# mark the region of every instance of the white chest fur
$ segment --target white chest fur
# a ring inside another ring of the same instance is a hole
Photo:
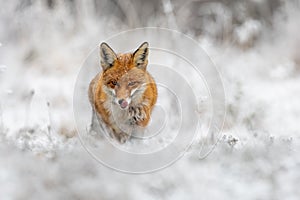
[[[105,108],[109,111],[110,115],[109,119],[110,119],[111,124],[113,125],[115,129],[119,129],[120,131],[125,132],[129,134],[131,133],[134,127],[130,124],[130,120],[129,113],[128,109],[121,109],[119,105],[116,104],[112,101],[108,101],[108,102],[104,104]]]

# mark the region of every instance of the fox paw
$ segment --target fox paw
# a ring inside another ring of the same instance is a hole
[[[124,144],[130,137],[130,135],[126,133],[121,132],[123,133],[119,133],[117,136],[117,140],[122,144]]]
[[[129,115],[131,119],[130,118],[130,122],[133,124],[137,124],[135,123],[145,120],[146,116],[146,115],[142,107],[139,106],[135,107],[131,107],[133,106],[129,107]]]

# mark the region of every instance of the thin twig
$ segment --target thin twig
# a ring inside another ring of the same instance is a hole
[[[221,141],[222,137],[219,137],[217,141],[213,144],[213,147],[209,150],[211,151],[209,151],[203,156],[199,155],[201,154],[201,152],[200,150],[198,158],[201,160],[203,160],[209,156],[219,143]],[[220,128],[219,130],[215,125],[216,130],[217,128],[220,133]]]
[[[27,130],[28,128],[29,122],[28,122],[30,118],[31,106],[34,94],[35,94],[35,91],[33,90],[31,90],[28,96],[28,100],[25,111],[25,116],[24,129]]]
[[[47,134],[48,133],[47,135],[50,141],[52,141],[51,133],[52,129],[51,123],[52,125],[52,121],[51,118],[52,120],[50,109],[50,103],[51,102],[47,101],[47,104],[48,118],[47,132],[48,130]]]

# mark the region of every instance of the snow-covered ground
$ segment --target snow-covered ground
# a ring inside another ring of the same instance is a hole
[[[79,70],[88,55],[100,41],[105,40],[113,34],[130,28],[115,19],[104,18],[100,20],[91,17],[89,4],[78,3],[82,13],[75,23],[70,18],[71,14],[60,4],[53,10],[46,12],[43,1],[37,1],[29,8],[16,10],[17,2],[11,1],[0,8],[0,145],[0,199],[166,199],[299,199],[300,193],[297,185],[300,179],[300,56],[299,52],[300,42],[300,16],[299,2],[291,4],[284,4],[274,16],[272,28],[257,20],[250,19],[234,31],[236,41],[218,44],[209,37],[195,37],[217,66],[222,78],[226,95],[226,120],[215,148],[211,136],[198,138],[182,158],[170,166],[154,173],[138,175],[121,173],[103,166],[90,156],[79,141],[73,113],[73,93]],[[205,122],[209,116],[205,98],[202,105],[199,105],[200,121]],[[101,138],[93,137],[87,140],[88,145],[94,146],[101,144]],[[214,149],[205,159],[201,159],[201,148]],[[149,20],[149,25],[156,25],[167,20],[161,19]],[[258,34],[258,38],[254,45],[250,47],[246,43],[252,40]]]

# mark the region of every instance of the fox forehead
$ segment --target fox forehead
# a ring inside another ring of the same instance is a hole
[[[132,68],[133,66],[133,57],[132,53],[128,53],[124,54],[117,54],[117,62],[119,62],[119,64],[127,67]]]
[[[113,68],[126,73],[128,71],[134,67],[133,56],[131,53],[128,53],[124,54],[117,54],[117,60],[115,61],[113,66],[111,67]]]
[[[145,72],[144,70],[139,69],[136,67],[135,66],[133,60],[133,55],[130,53],[126,53],[128,54],[119,54],[117,55],[117,59],[113,66],[105,71],[103,72],[103,76],[104,80],[108,80],[107,81],[111,79],[119,80],[128,81],[132,79],[136,80],[137,79],[141,80],[144,78]]]

